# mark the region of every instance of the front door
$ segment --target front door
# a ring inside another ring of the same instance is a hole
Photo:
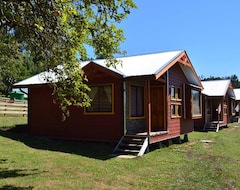
[[[221,105],[221,99],[219,98],[209,98],[207,102],[207,122],[209,122],[221,120],[223,119],[222,114],[223,110],[220,111],[220,115],[218,111],[219,105]]]
[[[151,87],[151,93],[150,91],[151,97],[151,116],[152,122],[151,120],[152,126],[152,131],[161,131],[166,130],[166,98],[164,86],[157,86],[155,87]]]

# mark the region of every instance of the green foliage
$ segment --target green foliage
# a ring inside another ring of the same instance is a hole
[[[88,0],[84,1],[76,0],[25,0],[21,1],[11,0],[0,0],[0,23],[1,33],[9,36],[13,39],[12,44],[19,42],[23,46],[25,50],[30,52],[34,62],[37,66],[52,72],[56,72],[55,78],[59,84],[54,86],[56,93],[57,100],[60,101],[61,108],[65,112],[68,106],[72,105],[85,106],[89,105],[89,98],[87,94],[89,90],[86,84],[85,76],[79,69],[79,64],[75,64],[80,60],[86,60],[88,57],[88,52],[85,46],[92,46],[96,55],[104,57],[108,59],[110,64],[115,64],[114,54],[120,54],[125,52],[120,50],[120,43],[124,41],[123,29],[117,27],[115,23],[119,23],[129,15],[131,9],[136,7],[132,0]],[[58,65],[62,65],[62,70],[58,70]],[[46,79],[50,81],[56,81],[51,79]],[[72,74],[70,71],[77,71]],[[73,83],[69,86],[70,81]]]
[[[11,36],[7,36],[3,37],[4,36],[0,34],[0,39],[3,39],[0,43],[0,49],[2,53],[0,55],[0,90],[3,94],[7,95],[9,91],[11,91],[13,83],[15,83],[19,81],[27,78],[37,73],[41,69],[36,67],[33,61],[28,52],[24,52],[20,50],[20,44],[18,43],[14,43],[14,41],[12,41]]]
[[[18,49],[17,44],[11,44],[9,47],[8,44],[3,42],[1,43],[0,44],[0,49],[2,50],[0,56],[0,64],[1,62],[0,69],[0,85],[1,91],[5,93],[6,92],[9,90],[9,87],[15,74],[15,72],[17,68],[13,68],[13,65],[19,65],[21,62],[21,57],[18,52],[17,47]]]
[[[16,41],[15,40],[12,36],[3,32],[1,33],[0,34],[0,51],[1,49],[0,58],[0,91],[5,94],[7,94],[11,88],[13,83],[17,82],[26,78],[36,73],[34,66],[34,65],[28,52],[24,52],[20,49],[21,45],[21,44]],[[4,31],[3,29],[0,31]]]
[[[71,106],[88,107],[90,104],[91,99],[89,97],[87,92],[91,91],[90,90],[86,83],[88,81],[86,76],[81,68],[80,68],[78,63],[76,62],[74,68],[72,63],[70,64],[64,64],[64,69],[63,67],[59,67],[55,68],[54,73],[58,81],[57,83],[52,83],[52,85],[56,91],[57,88],[56,100],[59,104],[63,112],[63,120],[64,120],[69,116],[69,112],[68,107]],[[63,85],[61,86],[58,85]]]

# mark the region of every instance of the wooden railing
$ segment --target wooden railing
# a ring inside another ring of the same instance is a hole
[[[7,98],[0,98],[0,115],[4,115],[5,116],[10,115],[14,115],[18,116],[22,115],[23,116],[27,116],[28,112],[28,104],[26,100],[18,100],[14,99],[14,100]]]

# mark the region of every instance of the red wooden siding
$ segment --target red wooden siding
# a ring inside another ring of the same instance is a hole
[[[83,108],[71,107],[70,110],[70,117],[64,122],[61,121],[61,112],[57,104],[53,103],[52,90],[48,85],[38,85],[29,87],[29,119],[30,133],[34,135],[58,138],[99,141],[118,141],[124,134],[124,114],[126,119],[126,128],[128,133],[139,131],[142,132],[147,132],[146,122],[147,112],[146,110],[143,118],[131,118],[129,114],[129,96],[130,98],[129,91],[130,85],[139,85],[146,88],[146,78],[134,78],[126,81],[126,113],[124,113],[123,102],[123,80],[120,75],[93,63],[83,68],[89,79],[88,85],[112,85],[114,89],[113,91],[114,101],[114,108],[113,113],[103,114],[98,113],[85,114]],[[159,97],[165,99],[158,104],[165,104],[160,111],[164,113],[164,121],[161,123],[162,127],[151,128],[151,132],[165,131],[169,132],[150,139],[150,143],[173,138],[193,131],[194,127],[194,123],[191,114],[191,88],[179,64],[180,63],[175,63],[168,69],[169,89],[167,89],[167,76],[166,72],[158,81],[151,79],[150,88],[157,87],[161,88]],[[171,86],[179,87],[181,90],[181,97],[182,117],[171,118],[171,104],[174,102],[171,99]],[[147,110],[147,104],[144,109]]]
[[[183,95],[182,98],[182,117],[180,118],[171,118],[171,95],[172,94],[168,94],[168,111],[169,129],[170,133],[174,136],[178,134],[183,134],[188,133],[193,131],[194,125],[192,118],[184,118],[184,102],[185,101],[186,101],[186,104],[185,105],[188,105],[187,102],[190,104],[191,104],[191,92],[190,90],[186,90],[185,93],[185,100],[184,99]],[[169,86],[174,85],[172,86],[177,86],[182,88],[182,94],[184,93],[184,84],[187,84],[188,82],[186,78],[179,65],[180,64],[175,64],[169,71]],[[190,111],[191,113],[191,109],[188,108],[186,111],[188,112]],[[169,92],[170,93],[170,89]]]
[[[122,82],[118,79],[110,77],[107,77],[99,79],[92,79],[88,84],[113,84],[114,88],[114,114],[96,114],[86,115],[83,108],[71,107],[70,110],[70,117],[66,121],[62,122],[61,119],[61,112],[57,104],[53,104],[52,91],[47,85],[29,88],[29,114],[30,112],[29,118],[30,132],[34,135],[45,136],[57,138],[77,139],[82,140],[107,141],[118,141],[123,134],[123,122],[122,111],[123,107],[122,96],[123,91],[122,86]]]
[[[169,69],[169,84],[168,105],[168,116],[167,120],[168,124],[167,130],[168,132],[167,134],[153,137],[151,137],[151,143],[153,143],[173,138],[178,137],[183,134],[186,134],[193,131],[194,129],[194,123],[192,119],[193,118],[184,118],[184,100],[183,93],[184,89],[183,85],[188,83],[187,79],[186,78],[179,65],[180,64],[175,64],[174,66]],[[172,104],[171,95],[171,86],[181,87],[182,91],[182,117],[180,118],[171,118],[171,102]],[[185,101],[188,101],[191,106],[191,94],[190,87],[189,89],[185,91]],[[185,110],[191,112],[191,107],[190,105],[190,110]]]

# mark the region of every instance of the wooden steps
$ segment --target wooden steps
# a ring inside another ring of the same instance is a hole
[[[222,123],[224,122],[207,122],[209,123],[205,123],[204,128],[203,130],[207,132],[212,131],[213,132],[217,132],[223,128],[225,126],[227,126]]]
[[[233,116],[231,120],[232,124],[234,122],[240,123],[240,116],[235,116],[234,117]]]
[[[204,131],[206,131],[209,132],[207,131],[217,132],[217,124],[213,123],[205,123],[204,127]]]
[[[122,137],[119,142],[115,148],[113,152],[114,155],[127,155],[142,156],[146,151],[148,147],[149,143],[148,141],[149,141],[147,136],[133,135],[126,135]]]

